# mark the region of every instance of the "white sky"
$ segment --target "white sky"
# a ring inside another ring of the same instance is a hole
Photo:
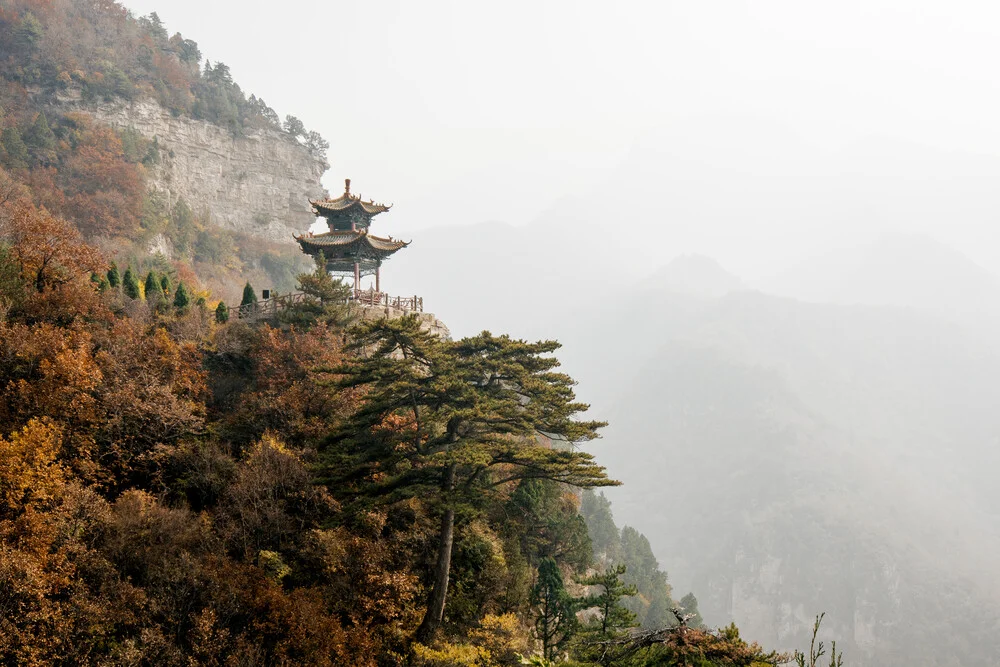
[[[704,150],[703,160],[726,162],[748,136],[726,143],[713,140],[720,122],[749,128],[764,123],[783,128],[822,158],[872,138],[889,138],[945,150],[1000,156],[1000,2],[897,0],[806,2],[794,0],[651,2],[564,0],[508,0],[499,4],[461,0],[320,2],[316,1],[126,0],[137,15],[156,10],[171,31],[197,40],[206,58],[226,62],[243,88],[262,97],[280,113],[296,115],[331,142],[327,187],[338,192],[345,176],[362,195],[396,203],[389,234],[435,225],[501,220],[515,224],[530,223],[564,196],[589,192],[651,136],[668,143],[690,135],[690,150]],[[931,218],[900,223],[932,232],[1000,273],[1000,233],[981,222],[994,216],[992,207],[974,226]],[[677,251],[708,251],[738,271],[763,273],[780,253],[762,251],[756,260],[694,241]],[[775,247],[788,229],[761,225],[761,240]]]

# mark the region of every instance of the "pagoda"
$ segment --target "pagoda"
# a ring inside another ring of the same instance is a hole
[[[326,219],[329,231],[318,234],[307,233],[295,237],[303,252],[314,257],[323,252],[329,273],[342,277],[353,276],[355,297],[360,294],[360,281],[363,276],[373,275],[375,279],[374,292],[380,293],[380,269],[382,262],[410,243],[377,236],[368,233],[373,217],[389,210],[391,206],[363,200],[350,192],[351,179],[345,179],[345,191],[339,198],[310,201],[316,215]]]

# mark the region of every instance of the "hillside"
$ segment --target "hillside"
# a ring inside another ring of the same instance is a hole
[[[30,186],[34,202],[74,222],[87,239],[96,243],[121,265],[134,265],[142,274],[152,268],[195,283],[218,298],[236,300],[247,278],[258,286],[287,291],[294,286],[294,275],[308,266],[292,243],[291,235],[306,230],[313,220],[307,200],[324,194],[319,181],[326,168],[327,142],[289,115],[283,123],[264,101],[243,92],[223,62],[204,62],[197,44],[177,33],[171,37],[155,14],[137,19],[119,4],[62,0],[58,2],[9,1],[0,5],[0,165]]]
[[[580,491],[618,485],[590,455],[571,444],[594,440],[605,424],[584,419],[571,376],[558,372],[555,340],[530,341],[485,332],[454,341],[421,318],[348,304],[345,285],[305,262],[286,237],[312,221],[305,203],[326,167],[323,139],[239,89],[221,62],[201,64],[197,45],[177,34],[170,38],[155,14],[137,19],[116,2],[0,0],[0,637],[0,663],[34,665],[357,665],[361,667],[492,667],[572,661],[578,665],[716,664],[750,666],[782,657],[741,639],[735,626],[716,631],[702,625],[693,593],[677,601],[647,538],[633,527],[616,525],[606,498]],[[247,280],[303,293],[287,310],[258,320],[238,319],[228,307]]]

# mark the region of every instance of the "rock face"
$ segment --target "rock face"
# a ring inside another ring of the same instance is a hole
[[[205,121],[175,116],[152,100],[86,106],[69,96],[60,101],[73,110],[84,111],[117,128],[132,128],[148,138],[157,139],[162,161],[151,170],[151,186],[166,195],[171,205],[181,198],[198,214],[207,212],[217,226],[273,241],[293,243],[292,235],[306,230],[316,220],[308,201],[325,196],[320,180],[330,164],[284,133],[266,129],[235,138],[228,130]]]
[[[420,322],[421,329],[426,331],[445,340],[451,340],[450,330],[441,320],[431,313],[414,313],[410,311],[392,307],[373,306],[359,306],[360,320],[395,319],[410,314],[415,314]]]

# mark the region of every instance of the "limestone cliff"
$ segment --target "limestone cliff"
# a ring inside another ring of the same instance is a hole
[[[287,134],[272,130],[263,130],[234,137],[228,130],[208,122],[174,115],[149,98],[129,103],[83,104],[77,96],[67,95],[59,100],[66,110],[84,111],[115,127],[133,129],[150,139],[157,139],[162,161],[151,170],[150,186],[166,195],[171,203],[183,198],[196,213],[209,212],[214,223],[224,228],[277,242],[292,243],[292,235],[306,230],[315,219],[308,201],[325,195],[320,179],[329,166],[326,160],[314,154]]]

